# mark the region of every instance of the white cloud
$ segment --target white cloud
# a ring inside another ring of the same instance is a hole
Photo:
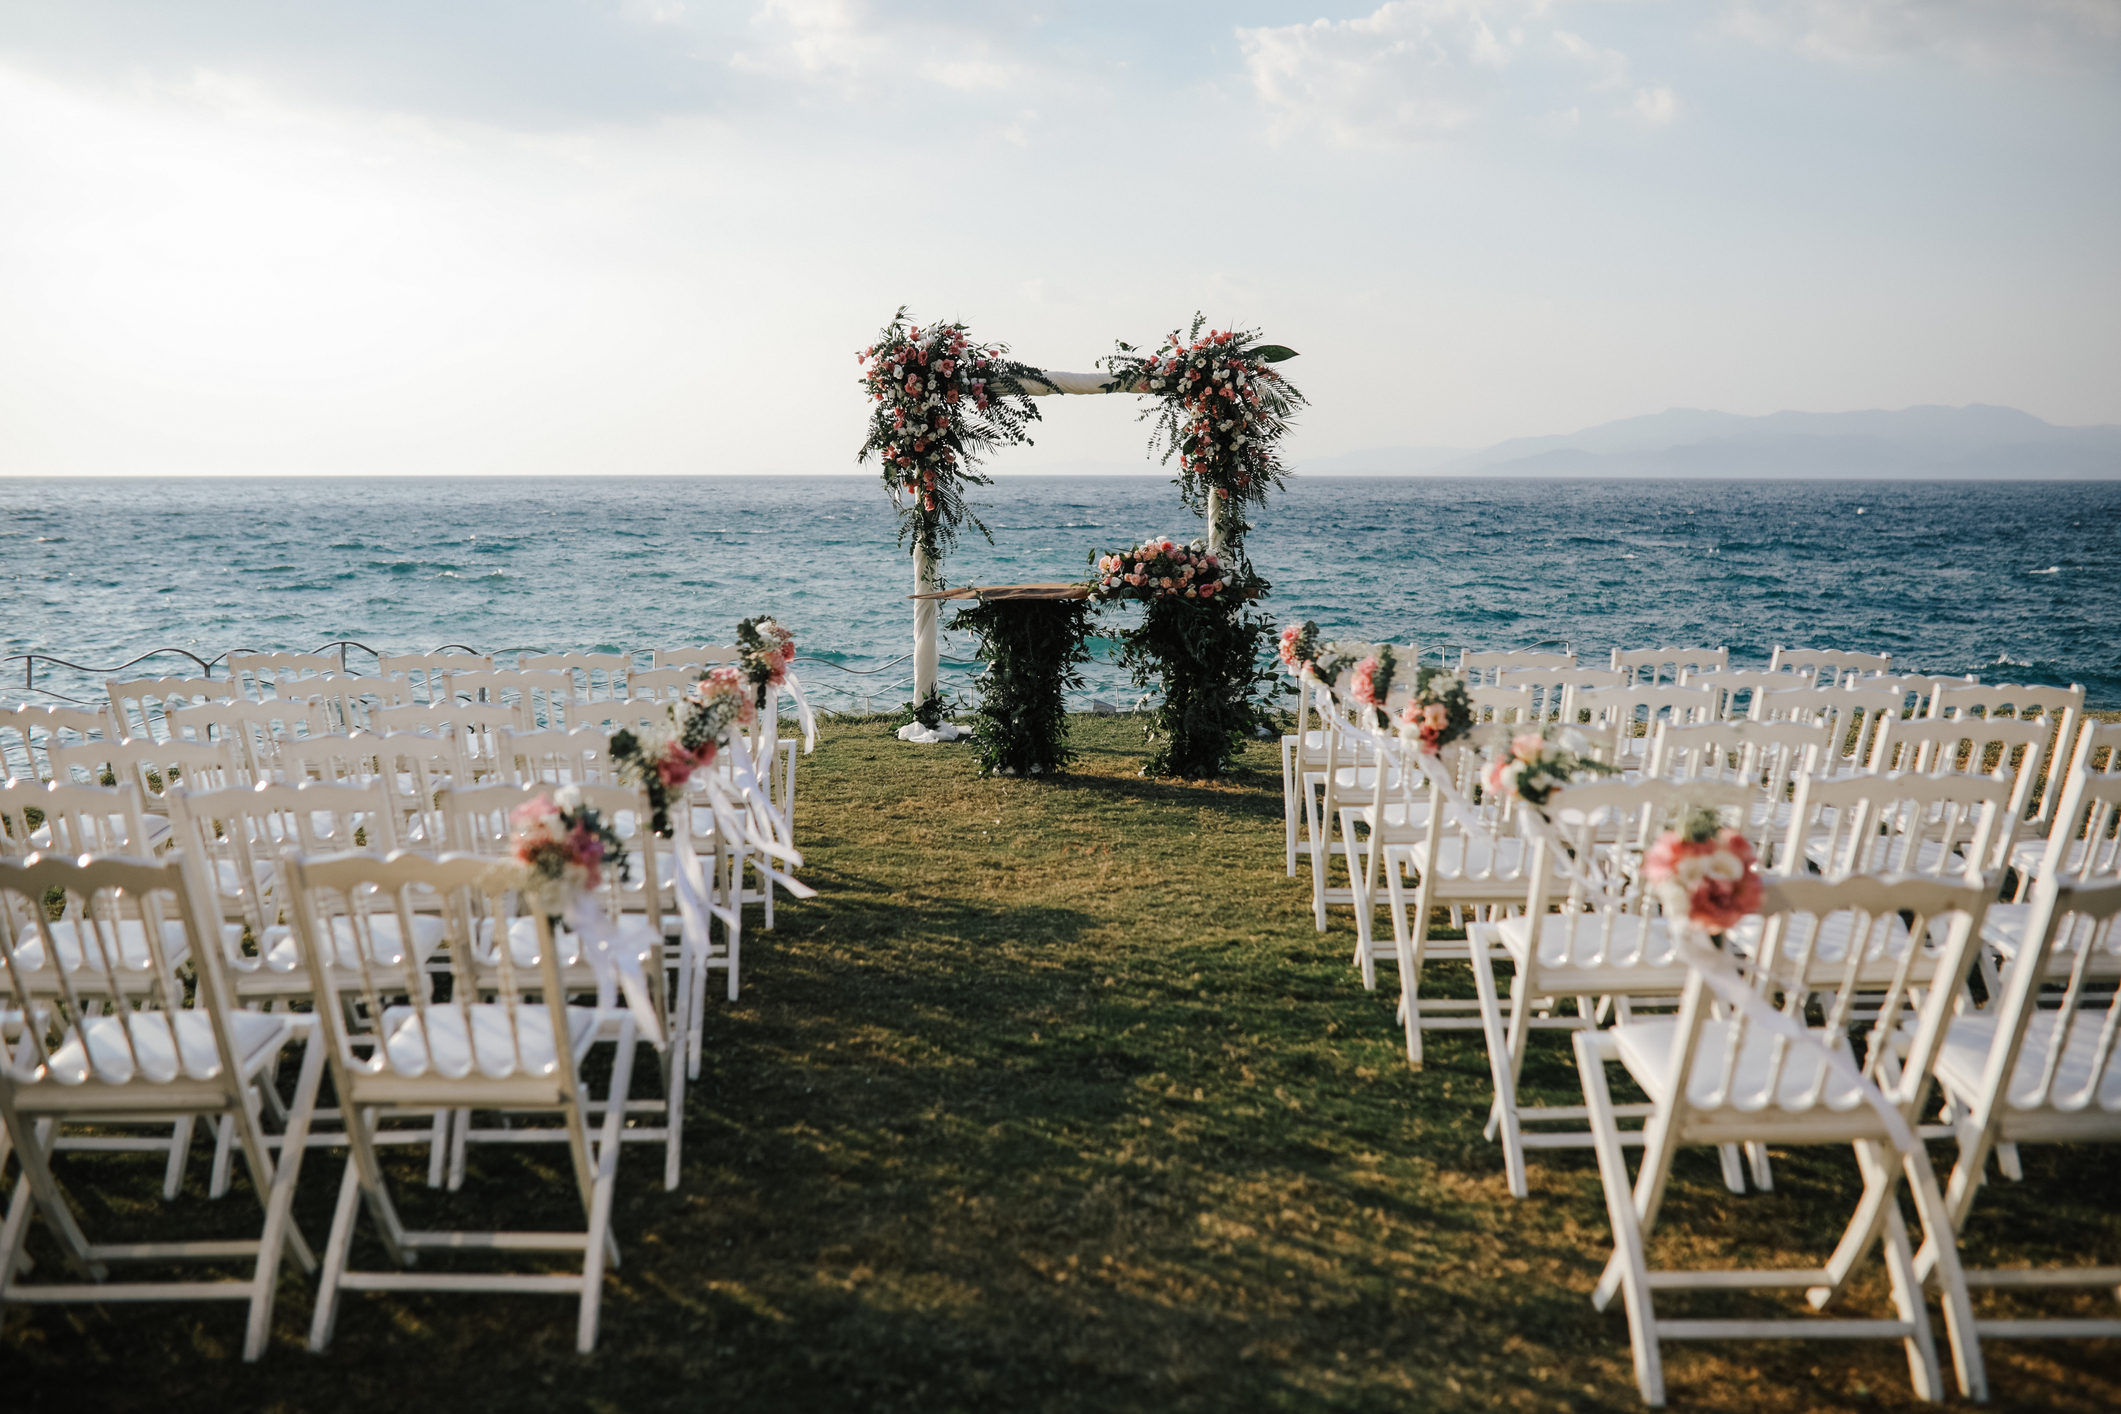
[[[730,57],[730,67],[759,75],[800,78],[834,87],[852,97],[911,79],[958,93],[989,93],[1009,89],[1027,77],[1025,66],[1003,55],[988,38],[959,28],[943,34],[879,11],[860,0],[768,0],[751,16],[748,44]]]
[[[1677,114],[1677,101],[1670,87],[1661,87],[1637,89],[1632,105],[1633,111],[1646,122],[1659,124],[1671,121]]]
[[[1628,61],[1626,55],[1617,50],[1601,48],[1573,32],[1555,30],[1552,36],[1559,46],[1590,73],[1589,86],[1596,91],[1622,88],[1628,80]]]
[[[2121,46],[2121,0],[1735,0],[1728,17],[1729,28],[1755,42],[1837,62],[1864,62],[1905,55],[1940,54],[1974,68],[2114,61]]]
[[[1513,111],[1551,131],[1555,113],[1581,113],[1581,95],[1625,92],[1633,82],[1627,54],[1551,24],[1549,0],[1389,0],[1367,17],[1237,30],[1248,76],[1277,136],[1314,128],[1344,146],[1377,147],[1444,138],[1475,127],[1497,111]],[[1669,89],[1644,89],[1661,122],[1678,111]]]

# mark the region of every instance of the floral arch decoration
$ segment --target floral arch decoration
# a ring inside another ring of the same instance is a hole
[[[858,461],[876,460],[899,517],[901,545],[910,543],[916,574],[914,699],[936,704],[937,613],[942,563],[967,523],[992,538],[965,498],[967,487],[992,485],[980,462],[996,448],[1028,441],[1042,396],[1128,393],[1149,399],[1140,416],[1151,423],[1150,450],[1165,466],[1176,460],[1181,501],[1208,523],[1203,544],[1144,546],[1094,558],[1098,572],[1082,590],[1097,601],[1144,600],[1144,624],[1129,634],[1122,658],[1141,683],[1160,677],[1166,704],[1158,716],[1168,744],[1151,756],[1151,773],[1217,776],[1263,719],[1255,661],[1272,627],[1244,606],[1267,591],[1243,552],[1249,511],[1286,483],[1277,445],[1304,396],[1273,366],[1295,356],[1293,349],[1263,342],[1257,330],[1205,330],[1202,315],[1149,350],[1120,342],[1091,375],[1042,369],[1011,359],[1006,345],[977,343],[962,323],[913,324],[902,306],[874,343],[857,354],[872,409]],[[981,715],[1009,719],[991,747],[1003,769],[1058,769],[1068,756],[1058,713],[1061,677],[1081,655],[1052,648],[1058,626],[1031,623],[1022,607],[1006,615],[967,609],[958,626],[982,628],[983,657],[993,657],[1008,634],[1026,639],[1003,658],[1054,659],[1047,669],[1017,685],[1027,701],[1004,709],[1009,690],[992,682]],[[1065,614],[1081,638],[1080,606]],[[1032,731],[1031,718],[1052,721]]]

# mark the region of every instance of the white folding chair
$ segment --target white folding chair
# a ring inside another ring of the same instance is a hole
[[[2048,831],[2067,770],[2074,757],[2080,724],[2091,725],[2084,720],[2085,689],[2080,684],[2067,687],[1941,682],[1930,700],[1932,717],[2037,720],[2049,726],[2049,737],[2037,763],[2028,761],[2027,769],[2035,779],[2031,811],[2017,835],[2025,853],[2037,859],[2039,843]]]
[[[46,782],[12,779],[0,785],[0,854],[22,857],[38,852],[72,858],[86,853],[149,858],[168,840],[168,821],[152,819],[144,812],[138,786],[129,780],[114,786],[86,785],[70,780]]]
[[[1610,668],[1626,675],[1625,682],[1651,685],[1681,681],[1687,674],[1720,671],[1729,668],[1729,651],[1726,646],[1713,649],[1693,648],[1612,649]]]
[[[1822,687],[1836,686],[1866,675],[1889,673],[1893,659],[1890,654],[1871,654],[1838,650],[1788,648],[1778,644],[1772,651],[1769,670],[1775,672],[1789,672],[1803,675]]]
[[[625,871],[607,870],[593,910],[603,936],[586,941],[577,933],[583,919],[571,917],[541,936],[537,921],[523,915],[506,920],[505,935],[497,935],[502,919],[483,922],[472,953],[475,970],[482,979],[500,974],[504,952],[518,971],[529,966],[549,940],[557,946],[557,973],[571,994],[607,992],[605,971],[591,954],[591,944],[609,944],[615,961],[636,968],[649,986],[664,1097],[620,1100],[628,1122],[618,1133],[622,1142],[659,1143],[665,1150],[665,1189],[675,1189],[679,1182],[686,1069],[678,1046],[661,1044],[680,1027],[672,1018],[685,1018],[704,968],[698,956],[702,943],[685,930],[673,880],[677,865],[649,830],[647,806],[638,788],[610,783],[578,782],[571,787],[615,829],[630,851]],[[513,852],[512,811],[553,792],[542,785],[490,784],[443,791],[441,806],[452,851],[495,859]],[[449,1169],[450,1187],[462,1185],[468,1144],[523,1141],[514,1129],[475,1127],[468,1112],[458,1115]],[[599,1039],[620,1040],[614,1025],[607,1022]],[[592,1101],[587,1111],[593,1120],[602,1114],[602,1104]],[[636,1123],[653,1115],[660,1123]]]
[[[169,837],[169,820],[143,814],[137,787],[129,782],[111,787],[81,785],[69,780],[44,784],[12,780],[0,786],[0,822],[6,836],[0,855],[76,859],[85,856],[146,858]],[[112,971],[133,990],[148,987],[155,960],[145,921],[136,912],[114,924],[115,953],[85,951],[82,918],[66,912],[50,926],[58,950],[48,952],[42,939],[31,937],[18,951],[13,972],[0,974],[0,999],[13,998],[16,1003],[45,1004],[65,996],[69,982],[77,993],[105,1001],[103,971]],[[164,1195],[174,1199],[181,1186],[191,1141],[191,1119],[179,1117],[168,1137],[145,1138],[127,1135],[67,1135],[58,1141],[60,1148],[157,1152],[166,1156]],[[189,956],[190,934],[171,920],[161,944],[173,966],[183,967]],[[98,941],[91,929],[87,941]]]
[[[579,725],[574,719],[574,676],[563,670],[492,669],[449,673],[445,681],[450,700],[460,703],[484,703],[505,705],[514,709],[516,730],[565,729]]]
[[[1708,688],[1676,685],[1636,686],[1583,689],[1572,695],[1572,715],[1585,716],[1590,727],[1617,733],[1615,764],[1636,771],[1646,766],[1651,741],[1662,721],[1682,725],[1713,720],[1716,694]]]
[[[1682,686],[1709,688],[1715,695],[1710,715],[1715,720],[1751,717],[1754,701],[1765,693],[1787,692],[1812,685],[1799,674],[1723,668],[1706,671],[1687,671],[1678,680]]]
[[[1496,674],[1496,686],[1529,690],[1534,696],[1533,718],[1540,721],[1574,721],[1567,705],[1575,692],[1586,689],[1622,687],[1629,682],[1628,675],[1622,671],[1584,667],[1523,667],[1500,669]]]
[[[1431,939],[1435,911],[1448,908],[1454,927],[1522,904],[1532,848],[1520,831],[1522,805],[1513,798],[1486,801],[1471,821],[1452,808],[1444,783],[1448,778],[1461,801],[1472,797],[1481,763],[1479,744],[1507,741],[1511,726],[1478,728],[1472,738],[1445,747],[1437,761],[1419,761],[1420,775],[1405,778],[1414,795],[1407,801],[1406,830],[1389,810],[1382,813],[1386,828],[1378,849],[1400,981],[1397,1017],[1403,1027],[1410,1066],[1422,1066],[1424,1031],[1481,1029],[1478,1000],[1423,996],[1423,973],[1430,963],[1472,960],[1470,941]],[[1408,877],[1414,881],[1410,906]]]
[[[345,782],[265,783],[208,791],[179,791],[174,812],[181,849],[192,859],[196,892],[214,888],[222,917],[233,922],[221,931],[222,970],[235,1001],[269,1010],[317,1004],[312,972],[291,923],[281,921],[288,889],[282,876],[287,855],[321,856],[357,852],[381,858],[396,849],[396,812],[385,782],[374,778],[362,785]],[[397,967],[408,953],[418,966],[432,971],[447,930],[443,919],[430,912],[415,913],[409,944],[393,914],[375,918],[365,941],[388,951],[375,961]],[[441,1184],[448,1136],[447,1114],[421,1117],[424,1128],[378,1128],[372,1138],[376,1144],[429,1145],[429,1186]],[[362,977],[351,951],[362,940],[344,919],[334,922],[339,955],[325,968],[341,996],[359,992]],[[233,1132],[225,1121],[219,1130],[208,1193],[217,1198],[227,1189]],[[325,1129],[310,1134],[312,1148],[344,1143],[343,1136]],[[314,1119],[327,1125],[344,1120],[338,1109],[319,1109]]]
[[[341,927],[353,930],[362,981],[358,1006],[320,1007],[317,1013],[352,1152],[336,1205],[310,1335],[313,1351],[328,1347],[345,1290],[491,1291],[569,1295],[578,1301],[577,1349],[594,1349],[604,1269],[619,1257],[609,1220],[636,1032],[629,1013],[569,1005],[550,931],[543,917],[531,919],[537,954],[520,968],[512,948],[496,949],[494,970],[483,976],[473,969],[470,947],[450,949],[453,987],[448,1001],[430,999],[424,973],[409,956],[390,967],[375,960],[392,952],[370,939],[378,915],[395,915],[401,935],[410,935],[414,913],[438,897],[455,939],[464,940],[511,921],[490,858],[449,854],[433,859],[403,852],[382,860],[362,855],[289,860],[292,912],[321,997],[337,987],[330,975]],[[442,1109],[489,1109],[557,1113],[584,1222],[579,1229],[551,1231],[412,1230],[402,1221],[365,1115]],[[423,1251],[537,1252],[579,1255],[580,1271],[527,1273],[420,1272],[409,1270]],[[601,1132],[592,1143],[580,1065],[609,1020],[616,1029],[618,1049]],[[365,1205],[388,1263],[384,1270],[351,1267],[356,1212]]]
[[[573,682],[573,701],[582,724],[597,725],[610,715],[604,704],[622,701],[627,697],[626,674],[633,668],[633,655],[620,653],[520,654],[516,665],[521,670],[567,672]]]
[[[135,738],[113,742],[101,741],[50,749],[56,782],[131,783],[140,788],[142,805],[151,817],[167,817],[171,792],[182,785],[213,789],[236,783],[246,775],[238,764],[234,743]],[[159,830],[153,844],[160,844]]]
[[[1309,856],[1315,831],[1302,827],[1306,820],[1304,779],[1308,773],[1322,772],[1327,766],[1327,725],[1318,718],[1314,697],[1319,685],[1307,669],[1295,682],[1298,701],[1296,731],[1281,736],[1281,754],[1284,807],[1286,871],[1289,878],[1296,878],[1299,855]]]
[[[162,677],[146,679],[106,681],[106,689],[121,737],[154,741],[166,739],[168,733],[165,718],[171,706],[214,700],[230,700],[239,695],[235,682],[205,678]]]
[[[334,655],[285,652],[231,652],[227,660],[231,680],[236,684],[238,696],[252,700],[300,696],[303,680],[329,674],[345,674],[343,658]]]
[[[1671,1004],[1684,987],[1686,972],[1654,891],[1640,877],[1640,858],[1671,821],[1691,808],[1712,808],[1742,820],[1754,794],[1744,784],[1614,780],[1566,786],[1548,799],[1541,819],[1525,814],[1531,858],[1524,871],[1524,911],[1489,922],[1470,923],[1466,929],[1494,1090],[1486,1136],[1502,1143],[1509,1191],[1517,1198],[1528,1195],[1524,1153],[1529,1148],[1590,1147],[1593,1137],[1587,1129],[1527,1130],[1526,1124],[1579,1123],[1586,1117],[1580,1107],[1520,1104],[1517,1093],[1532,1030],[1594,1028],[1605,1005],[1623,1019],[1645,1003]],[[1512,964],[1507,1017],[1492,968],[1498,955]],[[1574,998],[1575,1015],[1560,1015],[1558,1002]]]
[[[1936,1401],[1943,1392],[1935,1345],[1898,1196],[1904,1182],[1928,1234],[1950,1233],[1948,1213],[1915,1123],[1928,1096],[1929,1068],[1973,956],[1987,884],[1866,877],[1832,881],[1783,877],[1768,880],[1756,948],[1748,968],[1691,935],[1678,954],[1688,972],[1677,1015],[1630,1019],[1608,1030],[1578,1032],[1574,1044],[1616,1248],[1592,1299],[1602,1311],[1617,1293],[1624,1299],[1638,1388],[1652,1407],[1665,1400],[1661,1345],[1665,1340],[1884,1339],[1902,1342],[1917,1397]],[[1647,1256],[1679,1146],[1852,1144],[1864,1186],[1833,1255],[1820,1267],[1753,1270],[1651,1269]],[[1845,1029],[1809,1026],[1807,987],[1781,979],[1813,975],[1813,947],[1822,935],[1863,936],[1906,912],[1914,936],[1944,936],[1918,1010],[1907,976],[1897,977],[1871,1029],[1865,1060],[1857,1065]],[[1882,1246],[1893,1313],[1889,1317],[1699,1318],[1661,1314],[1670,1292],[1803,1289],[1813,1310],[1834,1304],[1868,1254]],[[1948,1241],[1934,1265],[1958,1387],[1966,1397],[1986,1399],[1986,1379],[1965,1280]],[[1618,1063],[1651,1098],[1639,1174],[1630,1182],[1606,1072]],[[1885,1061],[1895,1035],[1908,1023],[1907,1066],[1896,1073]]]
[[[2045,722],[1972,717],[1951,719],[1884,719],[1871,756],[1871,769],[1988,775],[2009,782],[2009,797],[1992,844],[1992,856],[1981,865],[1999,871],[2009,862],[2017,842],[2041,835],[2028,824],[2034,811],[2030,802],[2040,774],[2041,754],[2052,732]]]
[[[1556,667],[1573,668],[1579,666],[1577,655],[1572,652],[1559,652],[1533,649],[1483,651],[1461,650],[1458,670],[1469,687],[1497,686],[1497,675],[1503,671],[1527,668]]]
[[[449,700],[445,676],[450,673],[491,670],[494,665],[491,655],[451,652],[426,654],[378,655],[378,672],[386,678],[396,677],[402,679],[398,700],[417,703],[435,703]]]
[[[108,709],[25,703],[0,708],[0,774],[13,779],[50,780],[55,777],[47,754],[52,745],[77,745],[91,740],[116,739],[120,734]]]
[[[2013,788],[2006,778],[1960,773],[1894,772],[1829,778],[1810,776],[1798,782],[1778,867],[1791,874],[1810,870],[1830,877],[1851,874],[1914,874],[1942,878],[1973,878],[1990,869],[1997,837],[2005,833]]]
[[[552,787],[585,782],[615,782],[615,768],[609,753],[609,737],[596,726],[584,726],[566,730],[502,730],[495,745],[501,766],[500,775],[504,782]]]
[[[651,651],[652,667],[658,669],[689,667],[709,667],[739,661],[741,651],[735,646],[706,645],[698,647]]]
[[[239,699],[171,707],[166,720],[171,740],[230,745],[232,764],[254,780],[274,779],[282,769],[280,756],[282,742],[327,731],[325,713],[314,704],[298,700],[269,698],[258,701]]]
[[[218,924],[197,905],[181,861],[39,858],[0,861],[0,960],[10,974],[33,947],[48,957],[69,946],[44,904],[48,892],[63,892],[82,961],[80,973],[61,972],[60,1005],[31,1006],[0,1070],[0,1114],[23,1172],[0,1234],[0,1303],[237,1300],[249,1304],[244,1359],[256,1360],[266,1347],[281,1262],[290,1256],[307,1272],[318,1264],[289,1213],[321,1070],[321,1047],[308,1043],[285,1124],[283,1156],[276,1166],[260,1118],[283,1051],[292,1040],[311,1037],[311,1018],[242,1011],[228,992],[211,938]],[[173,1121],[188,1136],[192,1120],[224,1116],[236,1130],[264,1216],[257,1237],[97,1244],[90,1241],[53,1174],[52,1159],[62,1125]],[[248,1258],[252,1274],[242,1280],[109,1282],[108,1267],[123,1262],[239,1261]],[[32,1214],[42,1215],[57,1241],[71,1281],[31,1282],[23,1278],[23,1247]],[[188,1006],[167,939],[189,935],[198,971],[196,993]],[[138,923],[150,964],[138,970],[109,966],[127,925]]]
[[[1723,719],[1687,725],[1660,722],[1644,773],[1649,778],[1669,780],[1719,780],[1745,784],[1757,792],[1741,830],[1755,849],[1762,870],[1777,868],[1793,808],[1793,795],[1800,781],[1815,774],[1828,746],[1827,728],[1795,721],[1758,722],[1742,719]]]
[[[1918,1276],[1932,1281],[1968,1221],[1991,1151],[2024,1143],[2121,1143],[2121,945],[2121,877],[2079,885],[2049,873],[2036,887],[2028,941],[1999,998],[1984,1010],[1953,1016],[1932,1064],[1941,1090],[1959,1116],[1955,1128],[1958,1152],[1945,1195],[1949,1225],[1930,1228],[1915,1266]],[[1969,1287],[2024,1292],[2090,1287],[2121,1288],[2121,1266],[2066,1263],[2039,1267],[1966,1270]],[[2103,1318],[1976,1319],[1974,1329],[1985,1339],[2121,1338],[2121,1319]]]

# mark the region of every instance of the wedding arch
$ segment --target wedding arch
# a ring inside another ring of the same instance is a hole
[[[936,691],[942,565],[966,523],[992,539],[965,499],[966,488],[993,484],[980,468],[985,456],[1000,447],[1029,442],[1028,427],[1042,416],[1034,398],[1134,394],[1150,400],[1140,416],[1152,423],[1150,450],[1165,464],[1178,460],[1180,500],[1206,522],[1205,548],[1147,544],[1100,557],[1098,575],[1083,586],[1017,586],[1012,588],[1080,589],[1072,598],[1142,599],[1152,606],[1165,599],[1199,604],[1221,592],[1228,605],[1265,593],[1243,552],[1247,507],[1262,506],[1285,479],[1277,445],[1304,396],[1273,366],[1296,355],[1287,347],[1262,342],[1257,330],[1204,330],[1202,316],[1150,349],[1119,342],[1094,374],[1045,369],[1013,360],[1006,345],[978,343],[961,322],[918,325],[901,308],[872,344],[856,355],[873,408],[858,461],[878,460],[914,565],[914,692],[916,703],[929,703]]]

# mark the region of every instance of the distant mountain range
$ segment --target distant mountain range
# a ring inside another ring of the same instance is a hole
[[[1827,414],[1783,412],[1757,417],[1683,408],[1599,425],[1572,434],[1511,439],[1480,450],[1427,447],[1379,448],[1302,461],[1295,469],[1308,476],[1373,475],[1846,479],[2097,479],[2121,477],[2121,426],[2061,427],[2016,409],[1972,404]]]

